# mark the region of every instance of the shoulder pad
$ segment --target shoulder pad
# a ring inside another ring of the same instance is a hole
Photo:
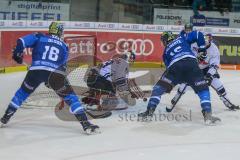
[[[40,32],[35,32],[34,35],[38,38],[45,36],[45,34]]]

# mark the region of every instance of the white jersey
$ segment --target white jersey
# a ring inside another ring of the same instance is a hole
[[[99,74],[104,77],[109,81],[112,81],[111,76],[112,72],[111,74],[111,66],[113,62],[113,60],[111,60],[104,62],[103,65],[100,70]]]
[[[105,77],[108,81],[115,82],[121,79],[125,79],[128,78],[129,70],[129,63],[125,60],[121,58],[116,58],[105,62],[101,68],[99,73],[100,73],[101,76]]]
[[[203,69],[208,67],[212,65],[219,66],[220,64],[220,53],[218,48],[215,43],[211,42],[211,43],[210,47],[206,50],[207,54],[207,58],[203,61],[200,63],[199,64],[200,69]],[[197,48],[198,50],[197,43],[196,45],[195,43],[191,45],[191,47],[192,51],[195,53],[196,57],[198,53],[197,52]]]

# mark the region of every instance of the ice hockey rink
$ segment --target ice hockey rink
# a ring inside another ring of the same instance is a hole
[[[140,160],[153,159],[174,160],[178,159],[193,160],[210,160],[214,159],[223,160],[235,160],[239,158],[240,138],[240,111],[228,111],[222,103],[215,92],[211,89],[211,94],[213,113],[223,120],[218,126],[205,126],[203,122],[199,101],[192,91],[187,92],[182,98],[174,110],[173,115],[185,115],[185,119],[179,121],[170,119],[166,120],[150,122],[138,122],[134,115],[145,109],[147,103],[139,100],[135,106],[123,111],[114,111],[113,115],[106,119],[92,120],[97,124],[101,127],[102,134],[88,136],[84,134],[80,125],[76,122],[67,122],[59,120],[55,115],[53,108],[20,109],[7,127],[0,129],[0,159],[4,160],[86,160],[130,160],[135,159]],[[0,74],[0,100],[1,104],[0,111],[1,117],[5,109],[16,90],[20,85],[26,73],[21,71],[20,73]],[[240,105],[240,71],[222,70],[220,73],[229,97],[236,104]],[[175,92],[174,90],[170,95],[168,94],[162,97],[161,105],[157,106],[164,114],[164,106],[168,105]]]

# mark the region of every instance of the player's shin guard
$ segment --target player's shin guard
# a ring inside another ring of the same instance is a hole
[[[199,92],[198,91],[198,95],[200,99],[202,110],[202,115],[203,113],[204,120],[207,125],[211,125],[216,123],[217,121],[221,121],[220,118],[212,116],[211,105],[210,97],[210,93],[209,90],[203,90]]]
[[[22,103],[28,98],[30,94],[25,91],[25,90],[21,88],[19,89],[18,90],[15,94],[10,103],[10,105],[11,105],[17,109],[21,107]]]
[[[87,134],[90,134],[98,132],[98,131],[96,130],[100,128],[96,125],[91,124],[88,120],[88,119],[83,107],[82,106],[79,100],[78,101],[78,97],[74,94],[70,94],[64,97],[64,101],[70,106],[70,112],[75,115],[75,116],[82,126],[84,131],[86,131]]]
[[[160,85],[155,85],[153,88],[153,90],[148,104],[147,108],[153,108],[155,109],[160,102],[161,97],[166,91],[166,89]]]
[[[29,95],[29,93],[28,93],[21,88],[19,89],[18,89],[7,108],[4,115],[3,116],[0,121],[1,121],[2,124],[7,124],[10,119],[14,114],[17,110],[27,98]]]
[[[199,95],[202,110],[206,112],[211,112],[211,107],[210,94],[209,90],[203,90],[199,92],[198,93],[198,97]]]
[[[161,96],[162,95],[165,93],[166,89],[163,87],[159,85],[155,85],[153,88],[152,94],[148,103],[147,110],[144,112],[138,114],[138,118],[142,118],[140,119],[145,120],[149,117],[152,117],[155,110],[157,106],[160,102]]]

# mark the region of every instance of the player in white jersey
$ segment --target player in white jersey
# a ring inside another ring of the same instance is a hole
[[[235,110],[240,108],[239,107],[235,105],[228,99],[227,94],[222,82],[220,80],[220,76],[218,72],[219,67],[220,63],[220,53],[218,48],[214,42],[213,43],[213,38],[211,34],[206,34],[205,38],[206,42],[207,53],[205,58],[204,59],[200,58],[199,62],[199,66],[202,70],[205,76],[205,80],[207,81],[209,86],[210,86],[216,91],[220,98],[223,102],[225,106],[231,110]],[[178,89],[177,93],[171,101],[172,105],[168,109],[167,107],[167,111],[171,111],[174,107],[182,95],[184,94],[187,87],[187,84],[181,84],[179,88]],[[197,57],[197,46],[198,45],[194,44],[191,47],[193,52],[195,52]]]
[[[106,95],[111,96],[111,100],[116,101],[117,101],[116,96],[115,98],[116,92],[120,95],[120,96],[126,94],[124,93],[129,92],[128,80],[129,68],[129,63],[134,62],[135,58],[135,54],[131,52],[125,54],[117,55],[111,59],[101,64],[96,67],[91,68],[90,71],[87,76],[87,84],[89,88],[89,95],[83,98],[82,101],[86,104],[90,106],[93,105],[98,105],[98,107],[102,107],[100,105],[100,98],[102,95]]]

